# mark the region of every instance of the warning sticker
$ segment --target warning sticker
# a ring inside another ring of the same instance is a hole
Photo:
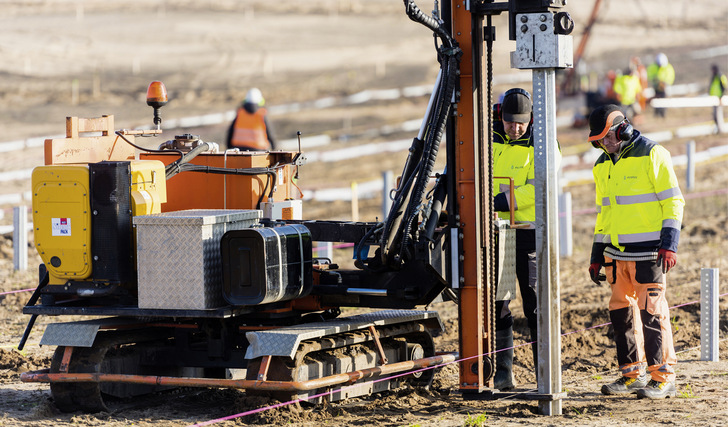
[[[71,236],[71,218],[52,218],[52,236]]]

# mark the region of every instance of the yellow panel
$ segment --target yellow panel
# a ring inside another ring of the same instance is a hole
[[[62,284],[71,279],[78,280],[90,277],[92,268],[90,258],[91,236],[91,227],[89,181],[88,167],[84,165],[56,165],[35,167],[32,176],[33,200],[33,218],[36,249],[49,270],[51,284]]]
[[[139,160],[137,161],[132,161],[130,166],[131,172],[131,183],[132,211],[133,216],[161,213],[161,204],[167,201],[166,187],[165,166],[160,160]]]

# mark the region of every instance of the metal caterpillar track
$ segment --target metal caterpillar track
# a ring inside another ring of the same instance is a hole
[[[115,331],[99,334],[93,347],[72,347],[60,346],[56,348],[51,364],[50,373],[55,374],[98,374],[102,373],[113,374],[123,373],[136,375],[151,374],[149,367],[145,368],[140,359],[145,354],[143,350],[163,345],[169,334],[162,330],[132,333]],[[51,382],[50,387],[55,404],[62,412],[71,412],[78,411],[89,412],[108,411],[102,395],[118,397],[129,397],[161,390],[165,387],[145,384],[129,384],[106,382]],[[155,366],[155,375],[178,375],[181,370],[172,366],[161,371]]]
[[[453,361],[455,355],[436,355],[432,335],[443,328],[435,312],[392,310],[322,322],[248,332],[247,354],[238,349],[226,360],[219,360],[200,366],[190,363],[178,350],[182,344],[172,327],[148,328],[128,331],[116,330],[99,332],[91,347],[57,346],[50,369],[21,374],[23,382],[50,382],[55,404],[64,412],[82,411],[87,412],[108,411],[105,401],[109,396],[123,398],[145,394],[173,387],[218,387],[244,389],[246,393],[270,396],[280,400],[307,399],[314,403],[340,400],[394,389],[406,383],[416,386],[429,386],[434,375],[433,369],[406,375],[394,375]],[[245,368],[245,379],[227,378],[225,367]]]
[[[255,359],[249,364],[246,379],[291,382],[310,382],[315,384],[318,379],[336,374],[355,372],[401,362],[417,360],[435,355],[433,338],[430,332],[420,324],[413,322],[380,329],[372,334],[371,329],[324,337],[320,340],[302,342],[293,360],[286,357],[271,357],[268,363],[265,357]],[[332,402],[348,398],[362,396],[396,388],[407,382],[414,386],[430,387],[434,373],[432,369],[409,376],[377,381],[382,375],[347,382],[344,386],[322,387],[300,393],[286,391],[265,393],[280,400],[303,399],[315,404],[325,400]],[[248,393],[261,393],[255,390],[248,390]]]

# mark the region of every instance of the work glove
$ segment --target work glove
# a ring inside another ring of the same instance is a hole
[[[591,279],[595,284],[600,285],[601,285],[601,281],[606,280],[606,275],[604,274],[600,274],[601,264],[602,263],[591,263],[589,267],[589,272]]]
[[[508,200],[506,196],[506,193],[499,193],[499,194],[495,196],[493,200],[494,210],[498,212],[507,212],[511,209],[509,209]]]
[[[662,266],[662,270],[663,274],[665,274],[676,265],[677,261],[677,257],[676,253],[670,250],[666,249],[659,249],[657,259],[657,266]]]

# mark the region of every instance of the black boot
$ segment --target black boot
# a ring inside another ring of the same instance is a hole
[[[496,350],[503,350],[496,352],[496,370],[494,378],[494,388],[503,391],[514,389],[516,384],[512,373],[513,357],[513,340],[512,327],[505,329],[496,331]]]
[[[530,331],[532,345],[531,343],[534,366],[534,370],[536,377],[536,382],[538,385],[538,341],[537,343],[538,338],[537,329],[533,327]]]

